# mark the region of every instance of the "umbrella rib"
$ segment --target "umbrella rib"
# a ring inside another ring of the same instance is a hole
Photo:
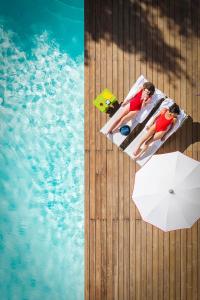
[[[147,220],[148,218],[152,213],[154,211],[158,208],[157,207],[153,207],[148,213],[148,217],[147,215],[146,218]],[[166,220],[167,217],[167,213],[166,211],[165,218]],[[159,201],[158,205],[162,204],[160,202]],[[164,198],[163,201],[164,203]]]
[[[180,209],[182,211],[182,215],[187,224],[189,224],[189,223],[184,213],[184,211],[183,211],[181,206],[177,204],[179,203],[175,202],[174,204],[175,204],[179,211]],[[180,195],[179,197],[182,199],[183,199]]]
[[[181,181],[179,184],[180,184],[185,180],[186,180],[188,176],[190,176],[191,173],[197,168],[199,168],[199,165],[198,165],[187,174],[186,175]]]
[[[186,217],[184,212],[181,208],[183,215],[184,219],[186,220],[189,225],[190,225],[190,222],[188,222],[187,217]],[[185,201],[186,199],[187,201],[188,202],[187,198],[183,197],[185,196],[181,196],[179,197]],[[196,205],[194,203],[191,204]]]

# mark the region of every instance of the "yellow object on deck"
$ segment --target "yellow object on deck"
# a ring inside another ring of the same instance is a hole
[[[102,112],[107,112],[108,108],[114,104],[116,101],[117,103],[117,98],[114,96],[110,90],[106,88],[106,89],[103,90],[102,93],[97,96],[93,102],[96,107]]]

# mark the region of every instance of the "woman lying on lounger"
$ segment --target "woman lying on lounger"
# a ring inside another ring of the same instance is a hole
[[[135,117],[138,112],[148,104],[151,100],[153,93],[154,95],[155,89],[154,85],[150,82],[145,82],[142,87],[141,86],[135,96],[130,99],[124,100],[122,104],[123,109],[122,109],[121,113],[118,118],[107,131],[107,134],[117,132],[122,124],[127,122]]]
[[[153,119],[151,124],[146,127],[147,131],[146,135],[142,138],[139,144],[133,154],[135,159],[140,157],[148,148],[150,144],[159,139],[164,140],[166,135],[168,131],[172,129],[172,128],[175,124],[177,120],[177,117],[180,112],[179,106],[175,103],[169,107],[169,109],[165,108],[160,111]]]

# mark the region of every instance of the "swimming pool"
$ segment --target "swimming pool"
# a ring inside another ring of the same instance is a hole
[[[32,0],[6,1],[0,0],[1,7],[0,50],[1,63],[0,72],[0,223],[0,294],[2,300],[39,300],[43,299],[54,300],[80,300],[84,298],[84,240],[83,223],[84,217],[83,206],[83,178],[84,174],[83,129],[83,0],[54,0],[46,1]]]

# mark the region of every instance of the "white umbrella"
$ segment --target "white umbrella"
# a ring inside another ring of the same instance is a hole
[[[141,214],[142,218],[147,222],[152,224],[165,231],[191,227],[200,216],[200,163],[179,152],[167,153],[169,154],[154,155],[147,164],[136,173],[135,184],[133,194],[133,200]]]

